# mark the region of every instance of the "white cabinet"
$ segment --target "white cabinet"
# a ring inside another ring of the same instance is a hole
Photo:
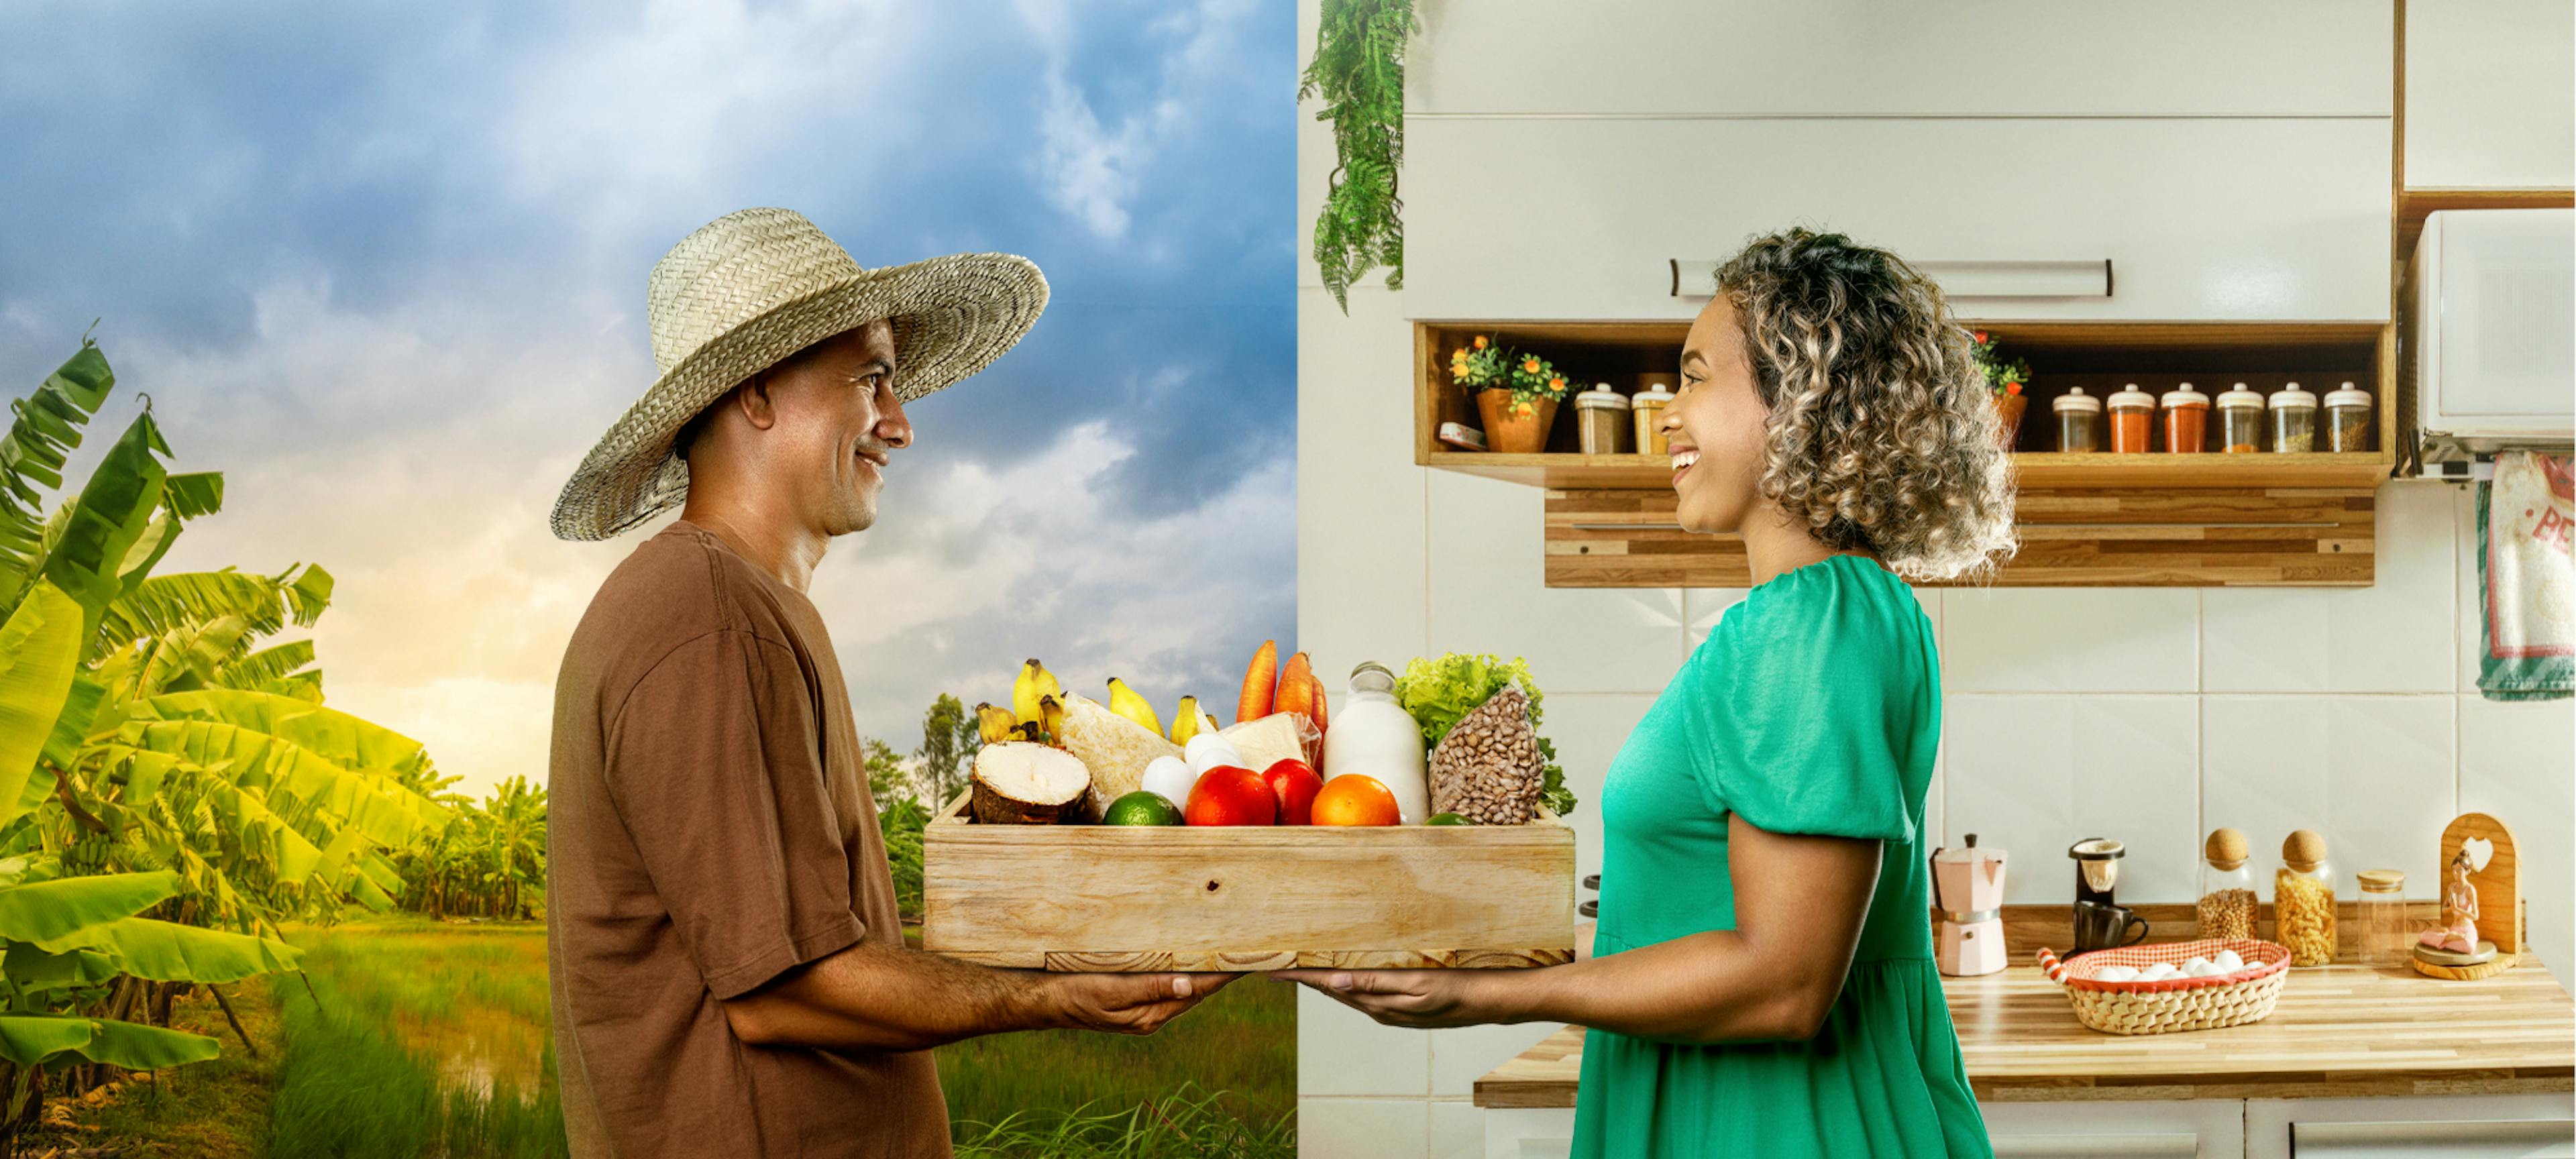
[[[1987,299],[1958,303],[1961,316],[1993,318],[2210,319],[2378,321],[2388,317],[2389,137],[2385,120],[2167,119],[1944,119],[1578,119],[1428,119],[1409,124],[1404,189],[1408,248],[1405,311],[1416,318],[1687,318],[1701,303],[1672,297],[1671,260],[1721,260],[1752,235],[1799,223],[1843,231],[1917,261],[2112,261],[2111,297]]]
[[[1996,1159],[2244,1159],[2243,1102],[2232,1100],[2193,1101],[2117,1101],[1980,1104]]]
[[[1572,1108],[1489,1108],[1483,1110],[1484,1121],[1485,1159],[1568,1159],[1576,1114]]]
[[[2406,8],[2404,179],[2407,188],[2564,188],[2576,183],[2576,59],[2576,10],[2565,0],[2417,0]]]
[[[2245,1159],[2496,1159],[2568,1159],[2576,1154],[2576,1106],[2566,1094],[2357,1099],[2250,1100],[2245,1103]]]
[[[1478,0],[1423,7],[1423,29],[1408,57],[1407,109],[1416,114],[1578,113],[1628,115],[2216,115],[2387,116],[2391,113],[2394,17],[2390,2],[2185,0],[2149,5],[2067,5],[2050,0],[1982,0],[1937,4],[1890,4],[1877,0],[1649,0],[1572,4],[1556,0]]]

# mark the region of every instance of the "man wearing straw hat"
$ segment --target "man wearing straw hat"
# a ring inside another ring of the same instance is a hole
[[[1052,1026],[1148,1034],[1223,983],[1184,975],[1063,975],[986,969],[907,949],[843,678],[820,616],[804,591],[831,538],[869,528],[893,453],[912,441],[903,405],[974,374],[1014,345],[1042,311],[1048,287],[1032,262],[1000,253],[961,255],[870,271],[795,212],[754,208],[726,216],[685,237],[651,271],[647,311],[660,377],[592,449],[560,494],[550,524],[563,539],[604,540],[678,504],[681,517],[637,546],[601,587],[572,637],[558,677],[551,754],[547,910],[553,1025],[564,1113],[574,1155],[947,1156],[947,1112],[928,1047],[977,1035]]]

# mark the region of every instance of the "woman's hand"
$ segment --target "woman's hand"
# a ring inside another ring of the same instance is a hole
[[[1450,969],[1344,970],[1334,969],[1295,969],[1270,972],[1271,979],[1300,982],[1386,1025],[1425,1029],[1457,1027],[1515,1020],[1497,1001],[1507,986],[1502,977],[1530,972]]]

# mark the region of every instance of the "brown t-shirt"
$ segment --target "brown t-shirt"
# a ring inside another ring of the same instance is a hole
[[[859,1053],[747,1045],[735,1036],[719,1004],[862,940],[902,943],[896,900],[843,679],[821,618],[809,599],[743,558],[712,532],[680,520],[641,544],[605,581],[572,637],[557,682],[551,754],[547,907],[554,1032],[563,1109],[575,1156],[727,1155],[916,1157],[950,1155],[947,1111],[929,1052]]]

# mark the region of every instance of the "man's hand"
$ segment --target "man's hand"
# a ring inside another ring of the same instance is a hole
[[[1171,973],[1162,974],[1070,973],[1046,975],[1045,991],[1062,1026],[1075,1029],[1148,1036],[1240,975]]]
[[[1506,1020],[1504,1012],[1485,1001],[1485,990],[1511,972],[1496,972],[1494,977],[1478,971],[1442,969],[1383,970],[1290,969],[1270,973],[1272,979],[1302,983],[1386,1025],[1428,1029],[1476,1025]]]

